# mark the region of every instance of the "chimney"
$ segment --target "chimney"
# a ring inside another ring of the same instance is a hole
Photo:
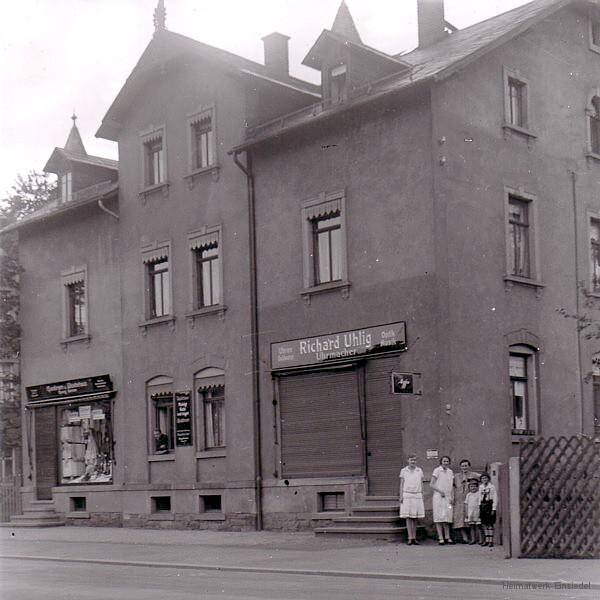
[[[419,48],[423,48],[434,44],[440,41],[446,37],[444,11],[444,0],[417,0],[418,24],[418,34]]]
[[[262,38],[264,45],[264,60],[266,69],[272,75],[280,77],[289,75],[288,41],[290,37],[280,33],[274,32]]]

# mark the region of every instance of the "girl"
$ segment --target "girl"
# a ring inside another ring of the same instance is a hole
[[[480,478],[479,494],[480,496],[480,513],[482,534],[484,538],[480,545],[493,547],[494,527],[496,519],[497,499],[496,489],[490,482],[490,478],[487,473],[483,473]]]
[[[405,519],[407,527],[408,545],[418,545],[416,538],[416,518],[424,518],[424,507],[422,495],[422,487],[423,473],[422,469],[416,466],[417,459],[415,454],[408,454],[408,465],[401,470],[400,475],[400,489],[399,493],[400,503],[400,517]]]
[[[453,501],[453,471],[449,468],[451,461],[450,456],[442,456],[440,460],[440,465],[433,470],[430,486],[433,491],[433,519],[435,523],[440,545],[449,544],[455,544],[450,535],[450,524],[452,523],[453,511],[452,507]]]
[[[476,544],[479,531],[479,527],[481,523],[480,516],[480,498],[477,481],[471,480],[469,483],[469,490],[464,501],[464,523],[470,528],[471,538],[468,544]]]

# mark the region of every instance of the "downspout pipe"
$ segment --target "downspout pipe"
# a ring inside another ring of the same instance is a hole
[[[246,176],[247,184],[248,219],[249,241],[249,266],[250,288],[251,318],[251,352],[252,374],[253,424],[254,434],[254,464],[256,519],[256,530],[260,532],[263,528],[262,490],[262,455],[260,390],[259,369],[260,365],[259,356],[257,284],[256,231],[254,176],[252,170],[252,158],[249,150],[245,150],[246,156],[245,166],[239,159],[240,151],[233,151],[233,158],[234,162]]]
[[[575,283],[577,326],[577,354],[579,377],[580,415],[580,433],[583,434],[585,421],[584,416],[584,389],[582,359],[582,353],[581,330],[579,320],[581,313],[581,295],[580,282],[579,243],[577,199],[577,175],[575,171],[570,170],[572,194],[574,234],[574,245],[575,275],[576,279]]]
[[[119,215],[116,213],[107,208],[103,203],[103,198],[99,198],[97,202],[99,208],[116,219],[119,220]]]

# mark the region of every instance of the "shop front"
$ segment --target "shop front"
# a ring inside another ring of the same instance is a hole
[[[52,499],[52,488],[58,485],[72,485],[112,483],[114,458],[113,417],[113,400],[115,393],[110,375],[97,376],[27,387],[27,417],[30,431],[28,452],[33,468],[37,500]]]
[[[271,363],[278,409],[278,430],[280,478],[284,480],[299,479],[350,477],[367,477],[369,495],[385,495],[395,493],[398,473],[403,463],[401,402],[402,394],[398,384],[400,353],[407,351],[405,322],[398,322],[377,326],[271,344]]]

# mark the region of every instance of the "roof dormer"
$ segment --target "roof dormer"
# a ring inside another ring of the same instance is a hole
[[[363,44],[346,2],[342,0],[330,31],[325,28],[303,61],[304,65],[320,70],[322,81],[322,95],[325,103],[338,104],[347,101],[362,88],[377,80],[387,76],[408,70],[410,67],[403,61]]]

